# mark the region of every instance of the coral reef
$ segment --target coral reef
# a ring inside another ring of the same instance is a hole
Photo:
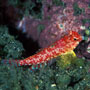
[[[5,58],[7,59],[12,58],[16,59],[21,57],[22,51],[24,51],[22,44],[18,41],[15,40],[14,36],[9,35],[8,30],[9,29],[5,26],[0,26],[0,55],[2,59],[6,59]],[[5,56],[5,57],[4,58],[4,56]]]
[[[0,0],[0,90],[90,90],[90,1],[88,0]],[[42,48],[46,47],[66,34],[68,30],[72,30],[72,29],[76,31],[82,35],[84,40],[80,42],[78,46],[75,48],[73,52],[70,52],[66,54],[53,59],[53,61],[49,63],[49,65],[43,67],[36,70],[32,72],[29,68],[29,66],[25,67],[24,66],[20,67],[16,67],[6,64],[1,64],[2,59],[8,59],[6,60],[13,59],[20,59],[24,58],[23,53],[24,49],[22,44],[18,39],[17,41],[16,35],[14,36],[9,33],[10,31],[9,32],[10,27],[8,26],[11,26],[15,28],[18,28],[18,32],[23,31],[21,32],[26,33],[26,34],[28,38],[31,37],[34,41],[38,41],[39,44],[41,48]]]
[[[47,1],[49,0],[43,0],[42,3],[43,18],[41,20],[37,18],[38,19],[35,19],[32,17],[31,16],[27,17],[23,17],[23,20],[20,21],[18,27],[22,29],[22,30],[24,30],[22,31],[27,33],[28,37],[32,37],[34,40],[38,40],[38,42],[41,47],[45,47],[49,45],[57,40],[61,37],[62,37],[63,33],[67,32],[67,30],[72,30],[72,29],[78,32],[82,31],[90,25],[88,21],[89,17],[89,13],[90,9],[88,7],[88,2],[90,1],[77,1],[71,0],[67,1],[63,0],[53,0]],[[38,25],[41,25],[42,24],[45,28],[44,27],[42,31],[41,29],[41,33],[40,30],[38,30]],[[84,26],[85,28],[83,28]],[[36,30],[36,34],[35,32]]]
[[[35,71],[31,72],[31,70],[27,67],[15,67],[7,64],[1,64],[0,62],[0,89],[3,90],[37,90],[71,90],[89,90],[90,88],[90,61],[85,59],[77,58],[76,54],[72,51],[73,52],[70,52],[65,55],[60,56],[56,58],[53,59],[58,62],[55,63],[54,61],[53,65],[47,66],[42,67]],[[5,26],[0,26],[0,35],[1,37],[0,42],[1,40],[0,47],[0,55],[1,60],[7,58],[15,58],[19,59],[23,50],[23,48],[20,42],[16,41],[15,38],[8,33],[8,28]],[[13,48],[8,48],[11,47]],[[12,45],[13,43],[13,47]],[[17,48],[14,48],[15,47]]]
[[[16,29],[16,25],[19,31],[21,29],[23,33],[27,33],[27,37],[31,37],[31,38],[39,43],[40,47],[47,47],[49,45],[62,37],[63,33],[67,32],[67,30],[72,30],[72,29],[79,32],[84,31],[90,24],[90,15],[89,0],[83,0],[85,1],[79,0],[80,1],[76,0],[43,0],[26,0],[20,1],[22,0],[17,0],[16,2],[13,0],[6,0],[3,5],[3,1],[1,0],[1,8],[5,9],[4,10],[3,15],[1,12],[1,19],[4,24],[5,23],[9,24],[13,23],[13,25]],[[43,27],[41,30],[39,27],[41,24]],[[4,20],[2,19],[5,19],[6,22],[3,22]],[[3,17],[5,16],[6,18]],[[6,21],[8,20],[9,22]]]

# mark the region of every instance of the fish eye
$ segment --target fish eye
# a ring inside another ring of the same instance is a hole
[[[77,39],[78,38],[74,38],[75,42]]]

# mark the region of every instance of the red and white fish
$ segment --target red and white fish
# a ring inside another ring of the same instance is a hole
[[[26,66],[27,64],[27,66],[31,65],[29,66],[35,65],[39,65],[45,63],[49,61],[53,58],[58,57],[56,56],[62,55],[75,49],[76,47],[82,39],[81,34],[80,36],[77,32],[73,31],[68,31],[68,33],[62,37],[62,38],[46,48],[45,48],[34,55],[27,58],[23,60],[13,60],[13,63],[12,60],[2,60],[3,63],[7,62],[8,64],[17,63],[14,65],[21,66]]]

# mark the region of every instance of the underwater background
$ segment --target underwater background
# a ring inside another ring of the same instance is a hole
[[[90,90],[90,0],[0,0],[0,90]],[[57,40],[61,39],[65,34],[67,34],[68,30],[73,30],[79,33],[83,38],[83,39],[79,44],[72,52],[68,52],[67,54],[58,56],[55,58],[51,59],[49,63],[47,65],[43,65],[43,67],[41,63],[41,67],[36,69],[35,67],[31,69],[30,70],[30,66],[26,66],[16,67],[12,65],[1,63],[4,60],[16,60],[23,59],[35,54],[36,53],[41,49],[45,48],[50,45]]]

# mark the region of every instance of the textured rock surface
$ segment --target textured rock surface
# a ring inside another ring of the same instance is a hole
[[[46,47],[55,41],[61,38],[63,34],[64,34],[68,31],[66,30],[74,30],[78,32],[82,30],[82,31],[84,30],[80,27],[83,25],[82,20],[85,19],[89,19],[90,17],[90,8],[88,8],[88,2],[90,1],[86,0],[82,1],[83,0],[67,0],[69,1],[65,0],[61,0],[66,4],[66,7],[60,6],[61,5],[56,5],[56,3],[54,4],[55,3],[51,2],[55,0],[50,1],[52,0],[45,0],[47,1],[43,1],[43,18],[42,20],[36,19],[29,17],[24,17],[24,20],[21,20],[22,25],[19,27],[23,29],[23,32],[26,32],[28,37],[30,37],[35,40],[38,40],[39,45],[42,47]],[[44,25],[45,28],[44,29],[40,31],[39,29],[38,31],[38,26],[40,25]],[[85,25],[87,27],[90,25],[89,22],[86,22]],[[22,23],[23,22],[25,23]]]

